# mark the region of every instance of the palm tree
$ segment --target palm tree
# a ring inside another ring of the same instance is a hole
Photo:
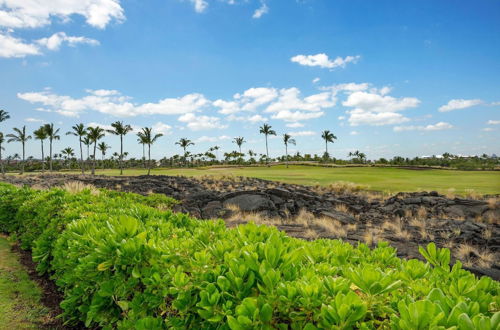
[[[272,131],[272,126],[271,126],[267,124],[262,124],[264,125],[260,127],[260,134],[264,134],[265,135],[266,149],[266,163],[269,167],[269,161],[268,142],[268,135],[276,135],[276,133],[273,129]]]
[[[123,137],[127,134],[133,130],[131,126],[123,124],[123,122],[119,121],[114,122],[110,125],[114,128],[111,130],[107,130],[107,132],[112,134],[115,135],[120,136],[120,160],[119,158],[120,166],[120,175],[123,175]]]
[[[325,156],[328,157],[328,143],[334,143],[334,139],[335,141],[337,138],[335,135],[328,130],[324,130],[326,131],[323,131],[321,136],[325,141],[325,148],[326,146]]]
[[[70,160],[74,155],[74,149],[70,147],[67,147],[61,151],[61,154],[65,156],[64,157],[68,164],[68,169],[70,169]]]
[[[45,172],[45,164],[44,145],[44,139],[45,141],[48,137],[47,133],[45,129],[45,126],[41,126],[41,127],[33,132],[33,135],[35,139],[40,140],[41,144],[41,152],[42,168],[42,172]]]
[[[144,127],[146,128],[142,128],[142,131],[138,133],[139,139],[144,142],[145,145],[148,145],[148,171],[147,175],[150,175],[151,167],[151,145],[155,143],[159,138],[163,136],[164,135],[160,133],[153,135],[152,128]]]
[[[10,115],[5,110],[1,109],[0,110],[0,123],[5,121],[9,119],[10,117]],[[0,162],[1,170],[3,177],[5,174],[5,170],[3,162],[1,155],[1,143],[0,146]],[[1,135],[2,133],[2,143],[6,142],[2,132]]]
[[[97,147],[100,152],[101,152],[102,156],[102,167],[104,170],[104,163],[105,157],[107,150],[111,149],[111,147],[104,142],[100,142]]]
[[[285,145],[286,157],[286,165],[287,169],[289,167],[288,162],[288,144],[296,145],[296,143],[295,139],[292,138],[291,135],[285,133],[283,136],[283,140]]]
[[[244,139],[244,137],[237,137],[233,139],[233,143],[236,143],[239,148],[240,155],[242,153],[241,150],[241,148],[242,144],[246,142]]]
[[[88,127],[87,130],[87,135],[90,140],[91,144],[94,144],[93,151],[93,162],[91,174],[95,176],[96,158],[96,154],[98,141],[104,137],[105,135],[105,130],[98,126],[94,127]]]
[[[5,170],[3,162],[2,154],[2,150],[5,150],[3,146],[2,145],[5,141],[5,140],[4,136],[2,132],[0,132],[0,163],[2,176],[5,176]]]
[[[53,140],[59,140],[60,136],[58,135],[59,131],[59,129],[54,129],[54,125],[52,124],[45,124],[44,126],[49,142],[50,153],[49,166],[50,171],[52,172],[53,168],[52,161],[52,152]]]
[[[88,135],[88,128],[87,131],[87,135],[83,137],[82,141],[83,143],[87,148],[87,161],[90,157],[90,147],[92,143],[92,142]]]
[[[82,174],[84,174],[85,170],[83,156],[83,148],[82,146],[83,142],[83,138],[86,136],[87,132],[86,128],[85,128],[84,124],[81,123],[76,125],[72,126],[72,131],[67,132],[66,135],[70,135],[77,136],[79,140],[80,154],[80,163]]]
[[[23,174],[24,172],[25,151],[25,146],[26,142],[32,138],[30,135],[27,135],[26,130],[26,126],[22,126],[24,127],[21,129],[17,128],[13,128],[14,132],[13,134],[9,134],[5,137],[8,137],[8,143],[13,142],[20,142],[22,145],[22,155],[21,172],[19,173]]]
[[[143,163],[143,167],[146,168],[146,162],[145,147],[147,144],[144,134],[142,132],[138,132],[137,135],[138,139],[137,140],[138,143],[142,145],[143,153],[143,158],[142,156]]]
[[[190,145],[194,145],[194,143],[190,140],[186,138],[182,138],[177,142],[174,143],[177,145],[178,145],[183,148],[184,152],[184,157],[186,165],[187,163],[186,150]]]

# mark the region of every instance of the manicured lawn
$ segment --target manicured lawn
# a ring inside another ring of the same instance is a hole
[[[486,171],[426,170],[415,170],[395,168],[367,167],[334,168],[294,165],[288,168],[284,166],[260,167],[245,167],[211,168],[213,167],[190,169],[156,169],[152,171],[152,175],[181,175],[190,176],[213,175],[229,175],[253,177],[290,183],[310,185],[328,185],[337,181],[346,181],[369,186],[371,190],[394,192],[405,191],[436,190],[444,194],[449,189],[455,189],[456,193],[463,194],[472,188],[476,193],[487,194],[500,194],[500,172]],[[139,175],[146,174],[146,170],[133,169],[125,171],[124,175]],[[96,174],[119,175],[119,170],[101,170]]]
[[[39,329],[43,323],[43,319],[47,317],[49,311],[40,303],[41,295],[41,289],[31,280],[23,267],[19,262],[17,255],[11,251],[10,244],[4,236],[0,236],[0,329]]]

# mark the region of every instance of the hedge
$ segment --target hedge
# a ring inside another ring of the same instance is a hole
[[[228,229],[223,221],[203,221],[169,210],[176,201],[161,195],[146,196],[102,190],[84,190],[74,193],[59,189],[40,191],[0,184],[0,230],[19,240],[22,248],[31,250],[39,272],[49,274],[63,294],[62,316],[69,325],[82,322],[88,327],[101,327],[105,329],[350,329],[500,329],[499,295],[500,283],[486,277],[478,278],[461,267],[460,261],[450,268],[450,250],[436,248],[432,243],[420,251],[427,261],[398,259],[395,249],[382,242],[374,250],[361,243],[355,247],[339,240],[324,240],[306,241],[290,237],[274,228],[251,223]]]

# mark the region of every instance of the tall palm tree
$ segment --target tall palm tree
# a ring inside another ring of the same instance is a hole
[[[2,109],[0,109],[0,123],[5,121],[9,119],[10,117],[9,113],[6,111]],[[5,174],[5,170],[3,160],[1,156],[1,144],[0,147],[0,162],[1,170],[3,177]],[[2,133],[2,143],[6,142],[2,132],[1,135]]]
[[[3,146],[5,140],[4,136],[2,132],[0,132],[0,162],[1,172],[2,176],[5,176],[5,170],[2,155],[2,150],[5,150]]]
[[[285,145],[286,157],[286,165],[287,169],[289,167],[288,162],[288,146],[289,144],[296,145],[296,143],[295,139],[292,138],[291,135],[285,133],[283,136],[283,140]]]
[[[82,174],[84,174],[85,170],[83,156],[83,148],[82,143],[83,145],[83,138],[87,135],[87,131],[84,124],[82,123],[81,123],[76,125],[72,126],[72,131],[68,131],[65,135],[72,135],[78,137],[79,141],[80,153],[80,163]]]
[[[325,141],[325,148],[326,146],[325,156],[328,156],[328,143],[334,143],[334,139],[335,141],[337,138],[335,135],[328,130],[324,130],[326,131],[323,131],[321,136]]]
[[[111,149],[111,147],[104,142],[102,142],[98,144],[97,149],[101,152],[102,156],[102,167],[104,170],[104,163],[105,157],[107,150]]]
[[[143,161],[143,167],[146,168],[146,162],[145,147],[147,144],[144,134],[142,132],[138,132],[137,135],[137,142],[142,145],[143,155],[142,159]]]
[[[242,153],[241,150],[241,148],[242,144],[246,142],[244,139],[244,137],[236,137],[233,139],[233,143],[236,143],[239,148],[240,155]]]
[[[187,159],[186,154],[187,156],[186,150],[190,145],[194,145],[194,143],[190,140],[186,138],[182,138],[177,142],[174,143],[177,145],[178,145],[183,148],[184,152],[185,165],[187,165]]]
[[[41,126],[41,127],[33,132],[33,135],[36,140],[40,140],[41,144],[41,152],[42,168],[42,172],[45,172],[45,163],[44,144],[44,139],[45,141],[48,137],[47,133],[45,129],[45,126]]]
[[[65,160],[66,160],[68,165],[68,169],[70,169],[70,162],[71,158],[75,155],[74,153],[74,149],[70,147],[67,147],[61,151],[61,154],[64,155]]]
[[[260,134],[264,134],[265,135],[266,149],[266,163],[269,167],[269,161],[268,142],[268,135],[276,135],[276,133],[273,129],[272,131],[272,126],[271,126],[267,124],[263,124],[260,128]]]
[[[95,176],[96,160],[96,154],[98,141],[104,137],[105,135],[105,130],[102,128],[98,126],[94,127],[88,127],[87,130],[87,135],[93,145],[93,157],[92,155],[93,160],[91,174]]]
[[[114,128],[111,130],[107,130],[107,132],[112,134],[115,135],[120,136],[120,157],[119,161],[120,165],[120,175],[123,175],[123,137],[127,134],[133,130],[131,126],[123,124],[123,122],[119,121],[114,122],[110,125]]]
[[[10,139],[8,139],[7,143],[14,142],[20,142],[22,145],[22,155],[21,172],[19,173],[23,174],[24,173],[25,151],[25,146],[26,142],[32,138],[31,136],[26,133],[26,126],[22,126],[24,127],[21,129],[17,128],[13,128],[14,132],[14,133],[6,135]]]
[[[52,173],[53,168],[52,155],[53,140],[58,140],[61,138],[58,134],[60,129],[56,129],[54,128],[54,124],[50,123],[52,124],[45,124],[44,127],[45,130],[49,140],[49,151],[50,149],[49,168]]]
[[[160,133],[156,134],[153,134],[152,128],[147,127],[143,128],[142,128],[141,132],[138,133],[139,139],[144,142],[144,144],[148,146],[148,171],[147,175],[150,175],[151,167],[151,145],[155,143],[159,138],[163,136],[164,135]]]

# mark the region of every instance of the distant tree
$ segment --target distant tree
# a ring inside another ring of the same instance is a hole
[[[102,158],[102,167],[104,170],[105,166],[104,163],[105,157],[107,150],[111,149],[111,147],[104,142],[100,142],[97,147],[100,152],[101,152]]]
[[[10,117],[10,116],[8,112],[2,109],[0,109],[0,123],[5,121],[11,118]]]
[[[328,156],[328,143],[334,143],[334,139],[335,141],[337,138],[335,135],[328,130],[324,130],[326,131],[323,131],[321,136],[325,141],[325,156],[329,157]]]
[[[239,148],[239,152],[241,155],[242,151],[241,153],[241,147],[246,141],[245,142],[244,137],[236,137],[233,139],[233,143],[236,143]]]
[[[45,129],[45,126],[41,126],[41,127],[33,132],[33,135],[36,140],[40,140],[41,144],[41,152],[42,168],[42,172],[45,172],[45,164],[44,145],[44,139],[45,141],[48,137],[47,133]]]
[[[2,156],[2,150],[6,150],[5,149],[3,146],[4,142],[5,144],[5,139],[3,134],[4,133],[0,132],[0,163],[2,176],[5,176],[5,169]]]
[[[286,157],[286,165],[287,169],[289,167],[288,162],[288,146],[289,144],[296,145],[296,143],[295,139],[294,139],[290,136],[292,135],[286,134],[283,135],[283,140],[285,145]]]
[[[95,176],[96,160],[96,154],[98,141],[104,137],[105,135],[105,130],[98,126],[94,127],[88,127],[87,130],[88,131],[87,135],[94,146],[93,149],[93,161],[91,174]]]
[[[72,126],[72,131],[67,132],[66,135],[72,135],[78,137],[79,142],[80,154],[80,163],[82,174],[84,174],[85,170],[84,162],[83,157],[83,148],[82,146],[83,142],[83,138],[87,135],[87,131],[84,125],[84,124],[81,123],[76,125]],[[90,144],[90,140],[89,143],[87,146],[91,145]]]
[[[87,147],[87,160],[90,159],[90,147],[92,144],[92,142],[89,136],[88,135],[88,129],[85,130],[87,130],[87,134],[82,140],[83,144]]]
[[[74,149],[70,147],[67,147],[61,151],[61,155],[63,155],[67,163],[68,169],[70,169],[71,159],[72,158],[73,158],[75,154],[74,153]]]
[[[143,167],[146,168],[146,162],[145,147],[147,144],[147,142],[143,133],[144,132],[138,132],[137,135],[138,139],[137,140],[138,143],[142,145],[143,155],[142,159],[143,161]]]
[[[160,133],[156,134],[153,133],[152,128],[146,127],[141,129],[143,130],[140,133],[139,138],[143,140],[148,147],[148,171],[147,175],[149,176],[150,175],[151,167],[151,145],[155,143],[159,138],[163,136],[164,135]]]
[[[186,138],[182,138],[177,142],[175,142],[175,144],[180,146],[184,151],[184,158],[186,162],[187,160],[187,155],[186,148],[190,146],[195,144],[190,140]]]
[[[115,122],[110,125],[114,128],[111,130],[107,130],[109,134],[110,133],[116,135],[120,137],[120,156],[119,160],[120,170],[120,175],[123,175],[123,137],[127,134],[133,130],[131,126],[127,125],[120,121]]]
[[[13,142],[17,142],[21,143],[22,147],[22,155],[21,172],[19,173],[23,174],[24,173],[25,153],[25,148],[26,142],[32,138],[31,136],[26,133],[26,126],[23,126],[22,129],[17,128],[13,128],[14,132],[14,133],[6,135],[10,139],[8,139],[7,143]]]
[[[54,129],[54,124],[50,123],[52,124],[45,124],[44,127],[45,130],[49,140],[49,155],[52,155],[53,140],[59,140],[60,136],[57,134],[59,133],[59,129]],[[52,173],[53,167],[52,160],[52,156],[51,156],[49,160],[49,168]]]
[[[0,123],[5,121],[9,119],[10,117],[9,113],[6,111],[2,109],[0,109]],[[0,160],[1,172],[4,177],[5,175],[5,169],[2,157],[1,156],[1,143],[0,146]],[[5,136],[4,138],[3,133],[0,132],[0,134],[2,134],[2,139],[3,139],[2,143],[6,142],[5,141]]]
[[[272,131],[272,126],[271,126],[267,124],[263,124],[259,129],[260,134],[264,134],[265,135],[266,153],[266,163],[269,167],[269,160],[268,141],[268,135],[272,135],[276,136],[276,133],[273,129]]]

